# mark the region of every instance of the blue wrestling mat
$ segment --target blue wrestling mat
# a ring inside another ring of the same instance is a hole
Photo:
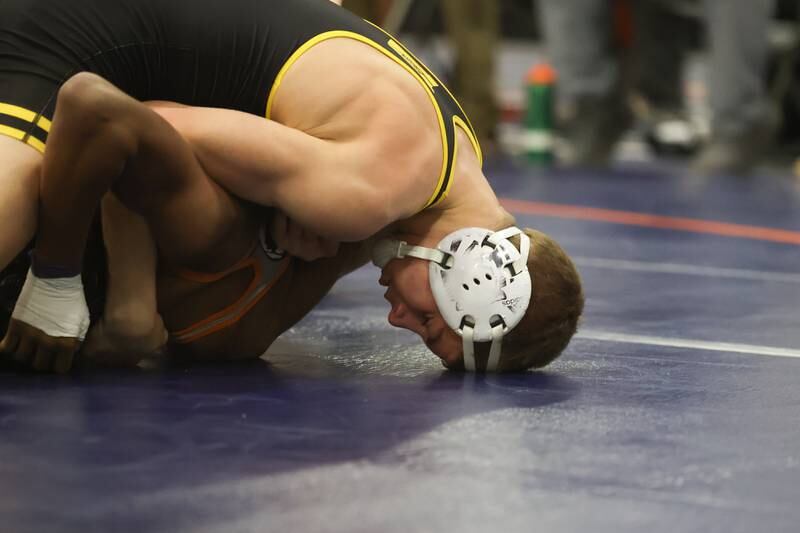
[[[489,175],[522,224],[552,234],[575,258],[587,289],[584,325],[564,356],[544,371],[518,375],[478,377],[445,372],[412,334],[390,328],[376,268],[365,267],[340,282],[320,307],[271,348],[267,363],[87,373],[64,377],[0,374],[0,532],[49,532],[481,532],[797,532],[800,519],[800,186],[784,176],[702,179],[685,177],[679,167],[630,166],[603,173],[542,173],[504,162],[490,167]]]

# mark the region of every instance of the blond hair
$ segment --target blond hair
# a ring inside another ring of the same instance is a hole
[[[575,333],[584,307],[584,296],[580,277],[574,264],[558,243],[544,233],[526,228],[523,232],[531,239],[531,252],[527,264],[532,277],[533,289],[529,308],[522,320],[503,340],[502,354],[498,367],[498,371],[518,371],[546,366],[562,353]]]

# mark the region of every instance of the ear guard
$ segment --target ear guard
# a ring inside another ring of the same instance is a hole
[[[532,292],[532,281],[527,266],[531,240],[518,228],[510,227],[497,232],[481,228],[465,228],[449,234],[434,249],[410,245],[403,241],[391,240],[378,241],[373,250],[373,263],[382,269],[391,259],[413,257],[429,261],[430,285],[437,306],[445,321],[462,339],[465,369],[475,372],[474,342],[492,342],[486,371],[496,371],[500,359],[502,338],[521,321],[529,305]],[[518,234],[520,238],[520,248],[516,248],[509,239]]]

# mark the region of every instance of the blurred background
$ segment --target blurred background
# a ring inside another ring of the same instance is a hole
[[[662,160],[684,165],[689,172],[710,175],[746,175],[755,170],[800,175],[800,0],[345,0],[342,5],[401,38],[456,94],[474,125],[489,156],[524,157],[534,164],[567,167],[602,167],[620,162]]]

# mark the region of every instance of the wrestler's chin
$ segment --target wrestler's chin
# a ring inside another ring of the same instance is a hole
[[[452,371],[463,371],[464,369],[463,358],[459,357],[453,358],[447,358],[439,357],[440,361],[445,369]]]
[[[428,345],[429,350],[437,357],[440,359],[444,367],[448,369],[454,370],[463,369],[463,358],[460,344],[457,348],[452,346],[439,346],[435,345]]]

